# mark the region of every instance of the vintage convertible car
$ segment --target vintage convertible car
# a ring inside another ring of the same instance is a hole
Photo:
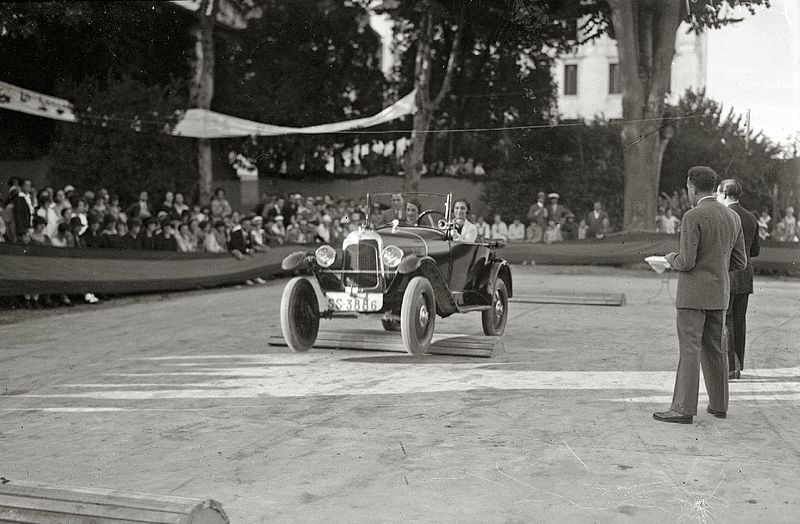
[[[288,282],[283,292],[280,311],[282,333],[289,347],[296,351],[307,351],[315,343],[321,318],[333,318],[339,313],[354,313],[380,316],[384,330],[400,332],[407,351],[415,355],[426,352],[433,336],[436,315],[444,318],[456,313],[481,312],[483,329],[485,335],[502,335],[508,318],[508,300],[512,295],[512,278],[507,262],[496,256],[496,249],[503,245],[498,242],[466,242],[454,240],[456,224],[452,214],[453,194],[412,193],[404,196],[420,202],[432,199],[440,209],[424,208],[415,224],[404,224],[396,220],[382,225],[379,218],[349,225],[352,231],[346,236],[340,250],[325,244],[313,251],[292,253],[283,260],[282,269],[298,274]],[[368,205],[389,194],[366,195]]]

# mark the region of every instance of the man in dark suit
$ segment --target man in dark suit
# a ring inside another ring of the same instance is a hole
[[[31,196],[32,186],[30,180],[24,180],[13,200],[13,220],[15,229],[14,233],[18,242],[23,242],[32,231],[32,226],[33,208]]]
[[[552,220],[559,224],[559,223],[563,226],[566,222],[568,216],[574,215],[567,207],[562,205],[558,202],[560,197],[558,193],[553,192],[548,194],[548,198],[549,202],[546,209],[547,213],[547,219]]]
[[[711,168],[699,166],[689,169],[687,181],[688,195],[693,207],[682,216],[680,238],[680,253],[673,252],[666,255],[667,262],[678,272],[676,303],[677,330],[680,354],[671,407],[668,411],[654,413],[653,418],[665,422],[690,424],[697,411],[700,367],[702,367],[709,399],[708,412],[719,418],[725,418],[728,406],[728,376],[727,351],[721,347],[725,312],[729,301],[730,289],[729,271],[746,269],[747,260],[741,222],[737,214],[718,202],[715,197],[716,174]]]
[[[742,192],[742,186],[735,179],[727,179],[718,184],[716,196],[717,200],[738,214],[741,221],[745,244],[745,248],[748,255],[747,267],[743,270],[730,272],[730,297],[725,324],[727,333],[729,370],[729,379],[738,379],[743,366],[746,336],[746,314],[749,297],[753,292],[753,269],[750,258],[759,256],[760,248],[757,217],[738,202]]]
[[[402,222],[405,217],[404,213],[405,201],[401,193],[395,193],[391,195],[391,208],[384,211],[381,223],[386,224],[390,224],[396,219]]]

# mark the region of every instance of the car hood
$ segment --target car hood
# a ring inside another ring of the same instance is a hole
[[[382,238],[384,246],[389,245],[394,245],[401,248],[405,254],[415,254],[421,256],[432,256],[449,251],[449,244],[440,232],[429,228],[413,227],[402,227],[394,229],[391,228],[384,228],[375,232]]]

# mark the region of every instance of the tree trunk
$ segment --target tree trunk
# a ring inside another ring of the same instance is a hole
[[[433,11],[429,0],[424,0],[423,5],[415,64],[415,86],[417,90],[416,99],[417,110],[414,115],[410,143],[404,157],[404,166],[405,174],[403,184],[403,192],[410,192],[418,191],[424,164],[425,145],[435,111],[444,100],[451,89],[453,76],[458,65],[464,24],[464,6],[461,10],[448,61],[447,69],[440,90],[433,102],[430,96],[431,66],[431,48],[434,27],[433,18]]]
[[[675,49],[676,33],[681,20],[682,0],[662,0],[652,3],[645,3],[634,0],[610,0],[622,76],[623,123],[621,135],[624,151],[624,230],[654,230],[662,156],[671,135],[662,128],[666,95],[670,88],[670,72]]]
[[[210,109],[214,91],[214,69],[215,61],[213,32],[218,0],[201,0],[198,12],[198,22],[193,30],[195,38],[195,50],[194,71],[190,87],[191,107]],[[213,178],[212,155],[211,139],[197,139],[197,146],[198,186],[199,201],[205,205],[210,201]]]

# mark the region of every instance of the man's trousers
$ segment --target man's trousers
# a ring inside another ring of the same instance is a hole
[[[746,315],[748,304],[749,294],[731,294],[725,322],[727,333],[727,337],[728,345],[727,349],[729,365],[729,371],[741,370],[744,369],[743,362],[745,350],[746,336]]]
[[[671,409],[685,415],[696,415],[697,411],[700,367],[702,368],[709,399],[709,407],[716,411],[727,412],[728,404],[728,375],[727,348],[722,348],[723,327],[725,320],[725,310],[705,310],[678,308],[676,318],[680,354]]]

